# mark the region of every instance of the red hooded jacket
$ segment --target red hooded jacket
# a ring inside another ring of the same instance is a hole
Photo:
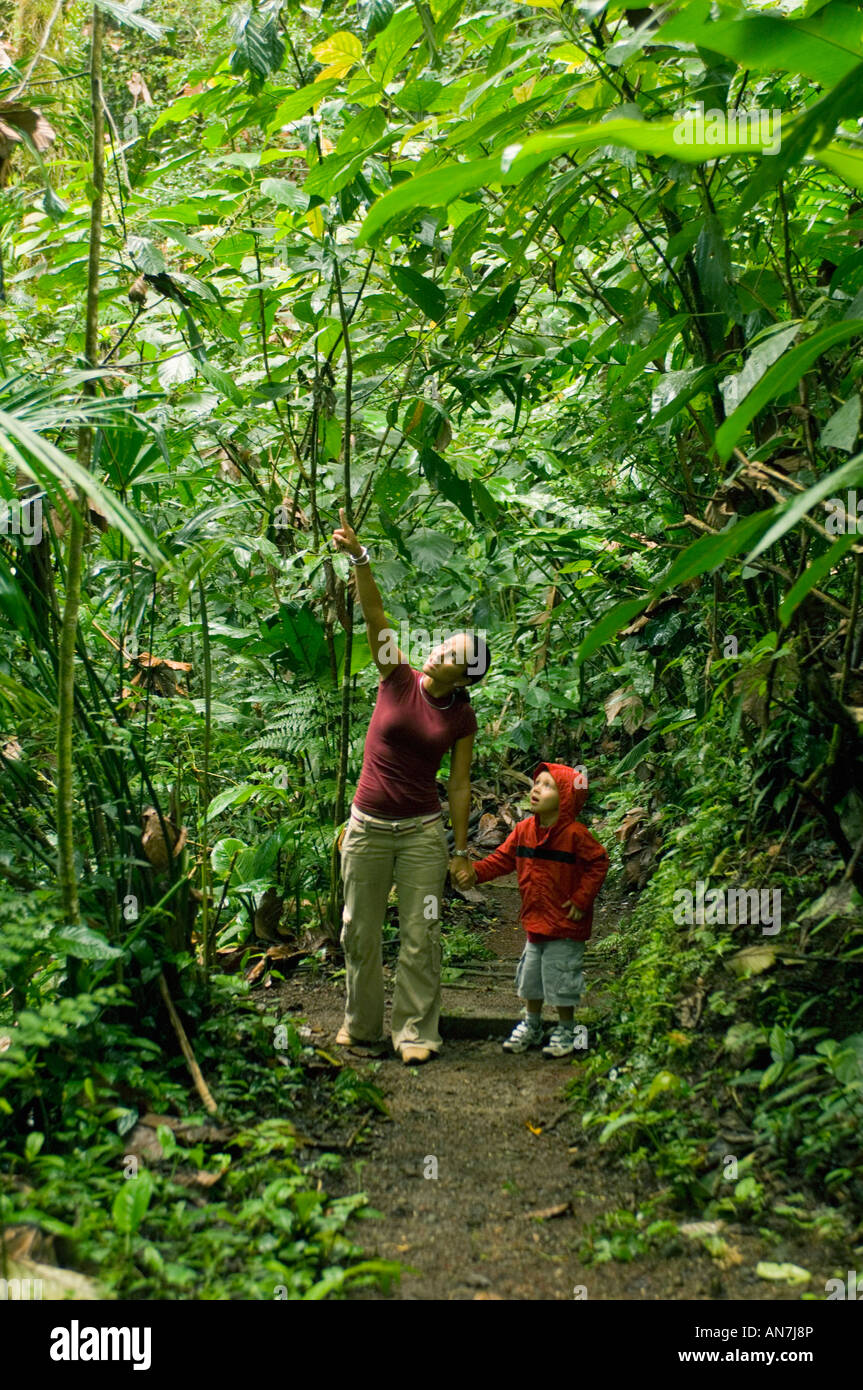
[[[483,860],[473,862],[478,884],[516,870],[522,902],[520,920],[528,934],[554,938],[589,939],[592,927],[592,905],[608,871],[609,859],[606,850],[575,817],[587,800],[587,789],[581,785],[582,775],[569,766],[543,762],[534,772],[534,779],[543,771],[548,771],[558,786],[559,814],[552,826],[542,827],[538,813],[519,822],[501,846]],[[566,914],[571,904],[585,913],[577,923]]]

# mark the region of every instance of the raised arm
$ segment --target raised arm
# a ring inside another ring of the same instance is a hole
[[[367,559],[352,567],[356,590],[366,624],[369,646],[382,680],[386,679],[398,664],[405,662],[406,658],[397,646],[396,634],[389,624],[384,610],[382,598]],[[348,523],[344,508],[340,510],[340,527],[333,531],[332,538],[338,549],[356,557],[363,555],[363,549],[354,530]]]

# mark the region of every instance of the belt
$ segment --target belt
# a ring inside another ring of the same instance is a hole
[[[422,817],[416,817],[405,820],[392,820],[373,817],[351,805],[349,814],[360,823],[367,823],[377,828],[387,829],[399,833],[415,829],[435,822],[441,819],[441,812]]]

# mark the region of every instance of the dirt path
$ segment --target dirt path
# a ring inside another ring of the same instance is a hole
[[[419,1068],[405,1067],[388,1049],[377,1066],[363,1052],[334,1048],[334,1036],[343,1019],[343,984],[296,976],[280,987],[281,1007],[308,1021],[316,1045],[339,1053],[361,1076],[369,1070],[383,1092],[390,1116],[371,1123],[368,1139],[327,1184],[331,1192],[363,1190],[382,1219],[367,1221],[354,1233],[369,1253],[403,1263],[403,1278],[389,1296],[395,1299],[746,1299],[798,1299],[800,1292],[767,1284],[753,1272],[759,1259],[800,1263],[814,1271],[813,1252],[799,1242],[765,1243],[757,1232],[730,1225],[723,1232],[741,1257],[738,1265],[724,1270],[696,1245],[675,1257],[583,1266],[578,1252],[586,1227],[605,1211],[637,1205],[633,1176],[588,1145],[576,1115],[567,1109],[562,1090],[577,1062],[545,1059],[538,1051],[511,1057],[499,1045],[519,1015],[512,980],[524,937],[518,924],[518,898],[514,875],[483,888],[500,916],[487,937],[496,959],[478,963],[453,986],[444,987],[441,1032],[446,1044],[437,1059]],[[594,939],[616,928],[628,906],[605,893],[597,916]],[[589,952],[586,958],[587,1002],[594,1006],[601,992],[601,969]],[[383,1294],[363,1290],[354,1298],[382,1298]],[[827,1251],[817,1250],[823,1266]]]

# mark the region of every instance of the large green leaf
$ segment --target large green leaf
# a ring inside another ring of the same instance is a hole
[[[154,275],[167,272],[168,266],[163,255],[148,238],[137,236],[128,236],[126,243],[126,248],[137,270],[143,273]]]
[[[593,625],[577,650],[575,657],[575,662],[577,666],[587,659],[604,643],[610,639],[648,604],[650,597],[649,593],[640,598],[620,601],[607,611],[599,621]]]
[[[613,366],[609,372],[609,380],[612,390],[616,394],[625,390],[647,365],[657,359],[661,360],[670,345],[680,333],[687,321],[687,315],[679,313],[664,323],[647,345],[632,354],[617,375]]]
[[[374,203],[367,213],[355,243],[359,247],[365,245],[386,223],[408,211],[422,207],[432,208],[444,206],[462,196],[487,184],[501,181],[500,161],[494,157],[479,161],[461,164],[446,164],[437,169],[407,179]]]
[[[500,294],[491,296],[470,318],[458,337],[464,343],[474,342],[501,325],[508,319],[515,309],[517,297],[521,282],[513,279]]]
[[[112,1204],[112,1215],[115,1229],[119,1234],[130,1236],[137,1232],[146,1214],[154,1189],[154,1182],[151,1174],[144,1167],[136,1177],[119,1181],[120,1185]]]
[[[860,431],[861,411],[861,396],[855,391],[844,404],[829,419],[821,433],[819,442],[822,448],[837,448],[849,453],[852,452]]]
[[[721,532],[699,538],[677,557],[665,575],[659,580],[654,589],[656,595],[715,569],[730,556],[738,554],[751,544],[754,539],[766,530],[776,511],[775,507],[755,514],[738,521]]]
[[[85,960],[102,960],[113,959],[123,954],[121,949],[110,944],[103,935],[83,925],[55,927],[46,942],[53,954],[73,957]]]
[[[450,558],[455,548],[455,542],[447,535],[428,529],[419,529],[409,539],[410,555],[415,565],[422,571],[429,574],[436,573]]]
[[[801,160],[812,145],[818,150],[817,159],[827,167],[832,167],[822,148],[844,118],[855,118],[863,109],[863,63],[848,72],[835,88],[809,104],[804,112],[790,123],[786,122],[781,130],[781,148],[769,159],[763,160],[750,179],[739,203],[740,212],[747,212]]]
[[[732,138],[714,139],[710,128],[698,139],[696,128],[683,119],[647,121],[619,118],[586,125],[556,128],[527,138],[523,143],[508,146],[501,156],[460,164],[450,164],[412,177],[380,198],[368,212],[356,243],[363,246],[391,220],[419,207],[437,208],[481,187],[519,183],[548,161],[578,151],[587,151],[608,145],[617,145],[656,156],[666,156],[677,161],[697,163],[733,154],[752,154],[775,146],[773,131],[749,130]]]
[[[821,329],[786,354],[768,370],[717,432],[715,441],[717,453],[723,462],[729,459],[737,442],[757,413],[769,402],[791,390],[822,354],[863,331],[863,320],[852,320]]]
[[[375,143],[367,145],[359,141],[359,148],[352,152],[343,150],[329,155],[311,170],[304,183],[304,188],[309,194],[316,195],[327,201],[333,194],[342,190],[361,174],[362,169],[372,157],[389,148],[399,136],[396,127],[387,130]]]
[[[393,0],[358,0],[358,12],[360,23],[370,38],[381,32],[388,25],[394,14],[394,7]]]
[[[414,6],[403,6],[387,25],[376,34],[374,41],[375,56],[371,66],[372,77],[384,89],[393,80],[407,54],[423,34],[423,21]]]
[[[65,505],[66,500],[56,483],[71,484],[98,502],[110,523],[116,526],[127,538],[135,549],[146,555],[157,568],[170,567],[171,561],[132,513],[99,479],[15,417],[0,410],[0,447],[21,470],[40,484],[50,496]]]
[[[747,557],[747,564],[774,544],[819,502],[830,496],[835,496],[846,489],[854,487],[863,480],[863,452],[821,480],[803,493],[798,494],[780,507],[776,520]]]
[[[300,88],[290,93],[279,104],[265,127],[268,134],[307,114],[314,106],[323,101],[338,84],[338,79],[332,78]]]
[[[479,480],[475,478],[471,482],[471,488],[475,503],[477,508],[488,521],[495,527],[499,522],[500,510],[495,500],[484,484]]]
[[[222,370],[207,361],[199,361],[197,366],[202,375],[235,405],[240,406],[244,405],[244,396],[229,373]]]
[[[773,327],[754,344],[747,360],[740,372],[723,380],[721,387],[727,414],[731,414],[762,377],[769,367],[783,355],[800,331],[800,322],[794,322]]]
[[[669,569],[642,598],[621,601],[606,613],[590,630],[578,649],[576,663],[582,662],[647,606],[651,599],[690,580],[715,569],[727,559],[745,549],[753,539],[767,528],[778,509],[773,508],[755,514],[735,523],[722,532],[698,538],[678,556]]]
[[[662,426],[675,417],[693,397],[708,388],[715,374],[715,367],[691,368],[691,369],[660,375],[653,388],[651,399],[652,423],[654,427]]]
[[[366,633],[356,630],[352,633],[350,674],[353,675],[369,666],[373,659]],[[343,630],[337,630],[334,637],[334,643],[337,659],[338,675],[339,683],[343,679],[346,636]]]
[[[659,43],[686,40],[733,59],[739,66],[751,71],[785,71],[802,74],[827,87],[834,85],[863,58],[863,15],[855,5],[832,3],[807,16],[782,17],[762,14],[745,14],[738,18],[705,22],[711,6],[696,0],[682,8],[656,32],[655,39]]]
[[[725,335],[725,322],[728,315],[738,320],[740,316],[739,304],[733,281],[731,251],[720,219],[715,215],[708,215],[704,219],[695,247],[694,259],[699,281],[707,306],[707,331],[715,346],[721,345]]]
[[[285,206],[293,210],[304,212],[309,208],[310,196],[303,188],[285,178],[264,178],[261,183],[261,191],[264,196],[270,198],[281,206]]]
[[[235,837],[228,837],[218,840],[212,847],[210,858],[213,871],[218,877],[225,877],[231,869],[233,879],[234,875],[232,867],[236,862],[239,854],[247,848],[244,842]],[[207,811],[208,819],[213,819],[215,800]]]
[[[616,145],[655,156],[665,156],[680,162],[698,163],[734,154],[754,154],[775,144],[773,133],[749,128],[731,138],[715,138],[715,126],[707,121],[702,135],[696,117],[689,121],[681,119],[648,121],[623,118],[614,118],[587,125],[556,128],[528,138],[520,145],[514,144],[505,150],[501,161],[503,174],[522,178],[550,159],[578,151],[587,151],[607,145]]]
[[[140,13],[141,5],[139,0],[137,4],[123,4],[118,0],[96,0],[98,7],[116,23],[140,30],[155,39],[161,39],[165,32],[163,26],[149,19]]]
[[[820,162],[837,174],[854,188],[863,189],[863,153],[848,148],[833,142],[825,148],[818,151],[817,157]]]
[[[430,448],[424,448],[420,455],[420,463],[428,479],[449,501],[453,502],[472,524],[476,524],[470,483],[454,472],[445,458]]]
[[[811,562],[795,582],[778,609],[781,625],[787,625],[796,609],[812,589],[822,581],[842,558],[854,542],[858,539],[856,531],[851,531],[832,544],[826,552]]]
[[[280,67],[285,53],[285,44],[278,31],[274,17],[270,16],[265,19],[252,11],[241,13],[235,24],[234,35],[235,48],[230,61],[231,71],[238,74],[249,71],[254,86],[259,85],[263,80]]]
[[[440,286],[425,276],[409,267],[390,266],[389,274],[394,284],[419,307],[427,318],[433,321],[440,321],[445,316],[447,305],[446,294]]]
[[[324,629],[309,605],[293,601],[283,601],[277,614],[261,624],[261,635],[258,641],[248,646],[247,650],[257,654],[269,654],[275,662],[282,663],[297,674],[317,676],[328,669],[328,656]]]

